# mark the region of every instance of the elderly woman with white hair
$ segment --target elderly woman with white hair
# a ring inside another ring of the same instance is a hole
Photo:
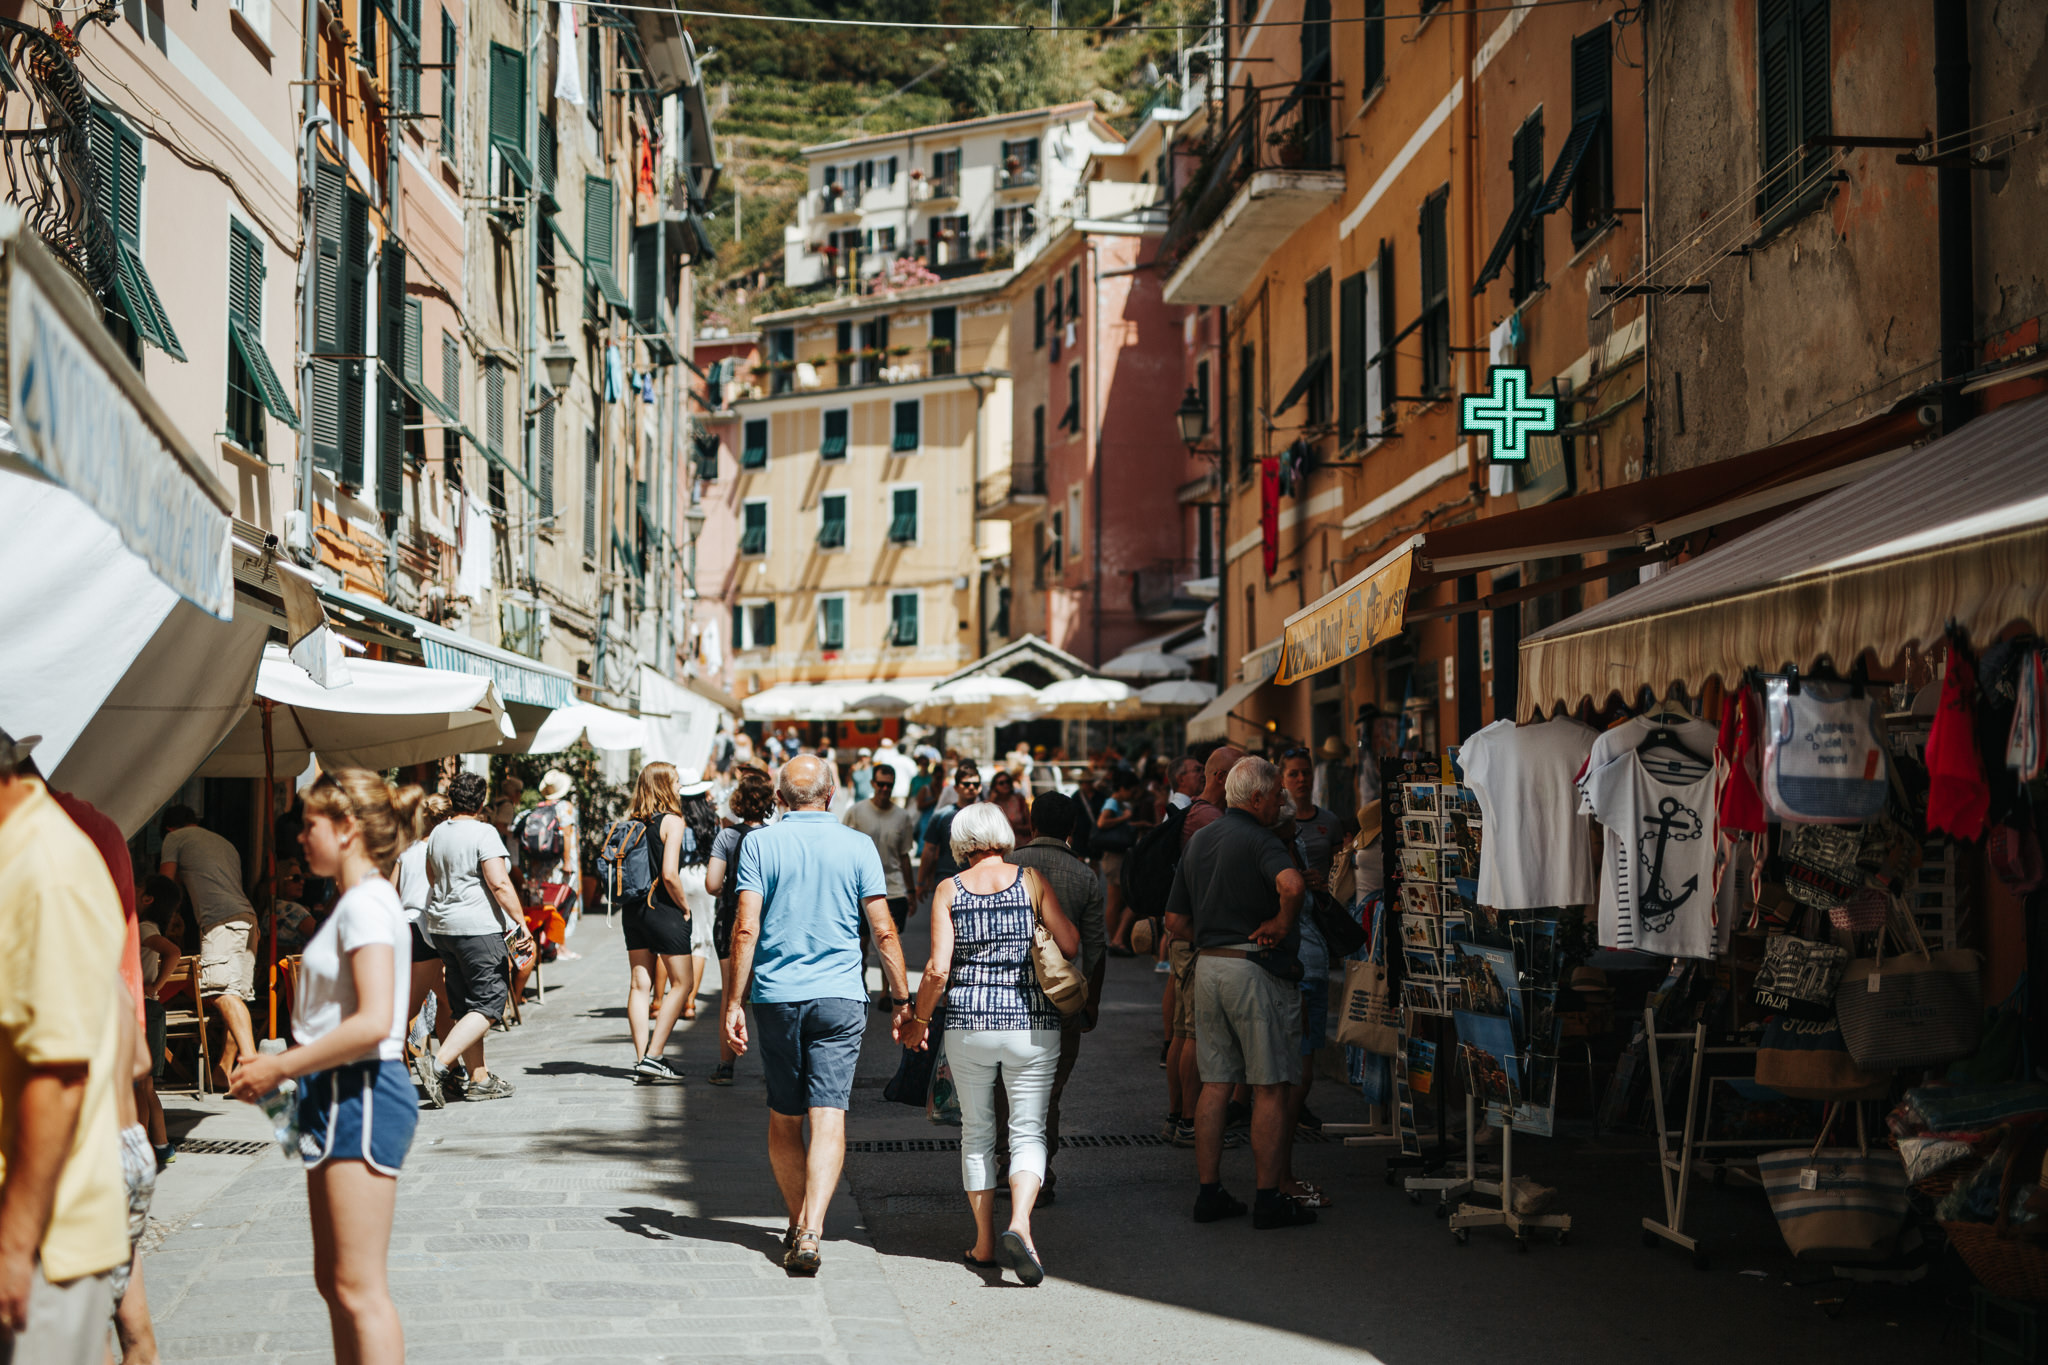
[[[945,1049],[961,1104],[963,1181],[976,1224],[976,1242],[964,1257],[974,1268],[1010,1267],[1028,1287],[1045,1278],[1031,1232],[1031,1214],[1047,1168],[1046,1117],[1059,1054],[1061,1016],[1038,984],[1031,958],[1034,925],[1041,919],[1062,952],[1071,958],[1080,952],[1079,932],[1044,879],[1006,859],[1015,846],[1011,823],[998,807],[983,801],[961,809],[951,824],[951,849],[962,870],[938,887],[933,897],[929,955],[911,1021],[900,1039],[908,1048],[922,1047],[934,1010],[943,1001],[947,1011]],[[993,1225],[997,1145],[996,1088],[1000,1081],[1008,1100],[1010,1225],[997,1239]]]

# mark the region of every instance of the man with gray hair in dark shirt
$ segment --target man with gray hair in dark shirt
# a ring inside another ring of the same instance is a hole
[[[1261,1230],[1312,1224],[1317,1216],[1280,1193],[1289,1132],[1286,1095],[1299,1070],[1300,1020],[1297,918],[1306,886],[1287,849],[1267,827],[1276,820],[1283,795],[1278,769],[1262,758],[1246,756],[1230,767],[1224,790],[1228,811],[1188,840],[1167,903],[1168,924],[1190,936],[1200,963],[1192,984],[1198,1066],[1202,1086],[1195,1117],[1198,1175],[1201,1185],[1193,1215],[1197,1223],[1244,1214],[1245,1206],[1222,1189],[1220,1169],[1226,1114],[1233,1085],[1248,1084],[1254,1092],[1251,1137],[1258,1185],[1253,1227]]]

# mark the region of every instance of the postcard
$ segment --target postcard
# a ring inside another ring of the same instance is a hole
[[[1459,1010],[1454,1015],[1462,1062],[1474,1095],[1487,1105],[1511,1110],[1518,1103],[1521,1086],[1520,1064],[1511,1027],[1505,1018]]]
[[[1404,945],[1409,947],[1434,949],[1441,946],[1439,926],[1440,922],[1436,917],[1422,914],[1403,913],[1401,917],[1401,932]]]
[[[1441,833],[1439,819],[1433,815],[1404,815],[1401,819],[1401,839],[1403,846],[1419,848],[1439,846]]]
[[[1404,881],[1435,883],[1439,881],[1439,850],[1433,847],[1423,848],[1401,847],[1399,851],[1399,872]]]
[[[1437,813],[1437,785],[1433,783],[1407,783],[1403,789],[1403,816],[1423,814],[1433,815]]]
[[[1401,907],[1405,913],[1417,916],[1436,916],[1442,913],[1438,886],[1434,883],[1421,881],[1405,881],[1399,888]]]

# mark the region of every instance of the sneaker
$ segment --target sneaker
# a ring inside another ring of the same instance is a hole
[[[1164,959],[1156,960],[1153,969],[1156,975],[1165,975],[1170,973],[1171,969],[1170,964]]]
[[[1298,1115],[1298,1128],[1318,1132],[1322,1129],[1323,1121],[1304,1104]]]
[[[1268,1199],[1261,1197],[1253,1214],[1253,1227],[1260,1231],[1309,1225],[1317,1222],[1318,1216],[1314,1209],[1303,1206],[1294,1200],[1283,1197]]]
[[[733,1084],[734,1078],[734,1063],[726,1062],[717,1064],[708,1079],[710,1085],[729,1086]]]
[[[1174,1130],[1169,1140],[1174,1147],[1191,1148],[1196,1145],[1195,1127],[1191,1120],[1183,1119],[1174,1126]]]
[[[445,1108],[446,1098],[443,1087],[444,1072],[431,1051],[424,1051],[413,1059],[415,1076],[421,1087],[425,1100],[429,1107],[437,1109]]]
[[[1169,1114],[1163,1122],[1159,1131],[1159,1136],[1164,1140],[1171,1142],[1182,1121],[1181,1116],[1177,1114]]]
[[[515,1094],[515,1087],[500,1076],[492,1075],[481,1081],[472,1080],[464,1087],[464,1098],[469,1101],[483,1101],[507,1098]]]
[[[466,1086],[470,1078],[465,1064],[459,1060],[442,1071],[443,1089],[460,1089]]]
[[[669,1080],[679,1081],[683,1079],[682,1073],[673,1069],[662,1059],[650,1055],[642,1057],[633,1067],[636,1082],[644,1083],[648,1081]]]
[[[176,1161],[177,1149],[173,1143],[153,1148],[159,1171]]]
[[[1193,1220],[1198,1223],[1207,1223],[1242,1215],[1247,1212],[1247,1205],[1220,1188],[1212,1194],[1206,1191],[1198,1193],[1193,1212]]]

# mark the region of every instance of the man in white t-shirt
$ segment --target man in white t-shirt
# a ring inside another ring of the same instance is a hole
[[[160,873],[182,885],[201,935],[199,985],[201,997],[221,1019],[227,1036],[216,1063],[224,1076],[231,1074],[239,1057],[256,1053],[249,1004],[254,999],[257,917],[244,889],[242,855],[225,837],[200,827],[197,814],[190,806],[174,805],[165,811],[162,824],[166,832],[160,852]]]
[[[906,924],[912,909],[911,894],[918,884],[912,854],[916,841],[916,817],[910,809],[893,801],[898,776],[894,765],[879,763],[873,769],[873,796],[846,809],[840,822],[868,836],[874,842],[884,869],[886,902],[899,930]]]

